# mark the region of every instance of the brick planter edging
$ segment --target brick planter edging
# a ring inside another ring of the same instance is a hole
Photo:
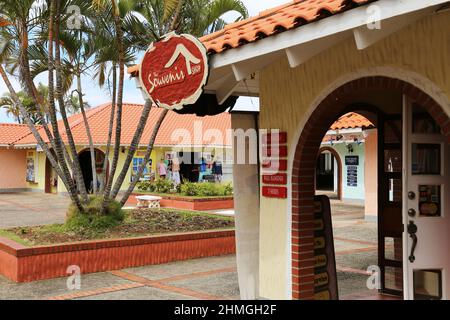
[[[223,231],[211,231],[164,235],[124,239],[104,240],[34,247],[26,247],[11,240],[0,237],[0,274],[16,282],[26,282],[67,276],[67,268],[72,265],[79,266],[82,274],[108,271],[131,267],[158,264],[204,257],[217,256],[235,253],[235,230],[225,230]]]
[[[233,196],[228,197],[198,198],[192,198],[181,196],[161,195],[146,193],[140,193],[136,192],[131,195],[126,205],[136,205],[137,201],[135,200],[135,196],[144,195],[154,195],[162,197],[161,203],[161,207],[167,207],[172,208],[192,210],[199,211],[211,210],[215,210],[234,209],[234,200]]]

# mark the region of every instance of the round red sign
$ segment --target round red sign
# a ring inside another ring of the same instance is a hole
[[[152,43],[146,52],[141,63],[139,75],[142,88],[147,94],[158,106],[169,109],[181,109],[186,105],[195,103],[203,92],[203,87],[206,83],[208,75],[208,64],[206,50],[202,43],[194,37],[186,34],[178,35],[171,33],[165,37],[162,41],[156,43]]]

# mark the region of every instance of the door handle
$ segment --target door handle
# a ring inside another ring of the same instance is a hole
[[[417,245],[418,239],[416,234],[418,230],[417,225],[413,222],[415,221],[410,221],[408,226],[407,231],[410,237],[413,241],[412,247],[411,248],[411,252],[409,256],[409,260],[412,264],[414,262],[416,258],[415,259],[414,253]]]

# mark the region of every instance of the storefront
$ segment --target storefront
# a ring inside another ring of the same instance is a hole
[[[200,155],[220,157],[223,161],[223,182],[232,181],[232,165],[229,159],[232,155],[231,143],[230,139],[223,139],[221,144],[214,142],[214,134],[226,137],[231,127],[231,117],[227,114],[223,114],[212,117],[183,116],[171,111],[162,126],[156,139],[150,162],[144,173],[143,179],[158,179],[157,164],[162,159],[166,160],[175,154],[184,160],[183,154],[193,153]],[[0,189],[5,192],[24,191],[32,191],[59,194],[66,194],[64,185],[51,166],[44,153],[37,146],[36,140],[30,133],[26,125],[17,125],[1,124],[2,131],[8,134],[8,144],[0,148],[2,155],[2,161],[0,168],[7,178],[8,185],[0,185]],[[87,114],[92,129],[96,161],[96,172],[98,179],[104,175],[103,166],[107,142],[108,122],[104,120],[109,118],[110,105],[106,104],[89,110]],[[84,122],[79,114],[68,118],[73,133],[87,190],[93,190],[93,177],[90,152]],[[119,155],[119,167],[124,163],[139,118],[144,106],[135,104],[124,104],[123,111],[122,135],[121,148]],[[157,119],[160,110],[153,108],[151,112],[141,140],[141,144],[136,152],[121,190],[126,190],[144,158],[146,151],[146,145],[150,137],[154,123]],[[108,162],[112,161],[112,151]],[[46,135],[41,131],[42,136]]]
[[[232,128],[282,130],[278,160],[280,164],[276,179],[265,177],[266,164],[274,160],[271,152],[258,163],[234,164],[234,173],[239,281],[242,298],[297,299],[325,299],[333,297],[333,275],[319,267],[324,261],[335,259],[330,255],[318,254],[321,245],[326,246],[326,241],[317,237],[317,220],[324,220],[323,209],[315,200],[315,179],[316,161],[324,135],[338,118],[347,112],[369,112],[374,115],[378,132],[378,193],[376,197],[380,227],[379,252],[383,256],[384,238],[394,239],[396,254],[391,258],[380,256],[379,261],[382,293],[396,294],[408,299],[450,299],[450,232],[450,157],[450,55],[450,13],[447,1],[394,1],[390,0],[366,1],[335,0],[326,2],[307,1],[290,3],[266,11],[255,17],[229,25],[224,30],[201,38],[209,53],[210,76],[205,88],[206,93],[216,95],[218,103],[223,104],[231,95],[260,96],[260,113],[257,123],[253,115],[237,114],[232,116]],[[385,274],[387,269],[394,269],[394,287],[386,287]],[[131,68],[130,73],[136,74],[139,68]],[[255,147],[247,143],[247,150]]]

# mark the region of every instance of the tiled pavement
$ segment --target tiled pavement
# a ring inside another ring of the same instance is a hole
[[[178,262],[162,265],[140,267],[103,273],[82,275],[80,290],[72,291],[68,290],[65,278],[21,284],[15,284],[0,276],[0,299],[170,299],[237,299],[239,295],[237,279],[235,256],[225,256]],[[337,263],[340,299],[379,299],[377,292],[366,288],[367,276],[366,271],[368,266],[377,264],[377,234],[376,223],[363,221],[363,207],[355,205],[344,204],[332,200],[336,257]],[[28,193],[26,194],[0,195],[0,228],[22,225],[30,225],[63,222],[68,200],[57,196]]]
[[[179,262],[160,265],[140,267],[101,273],[90,274],[81,276],[81,289],[72,291],[67,289],[67,278],[39,281],[31,283],[17,284],[11,282],[4,278],[0,278],[0,299],[42,299],[59,300],[74,299],[125,300],[130,299],[149,300],[179,300],[200,299],[204,300],[225,299],[239,299],[239,293],[234,255],[216,257]]]
[[[47,224],[60,223],[64,222],[69,201],[68,197],[32,192],[28,192],[24,193],[18,193],[4,194],[0,193],[0,228],[8,228],[22,226],[30,226]]]

